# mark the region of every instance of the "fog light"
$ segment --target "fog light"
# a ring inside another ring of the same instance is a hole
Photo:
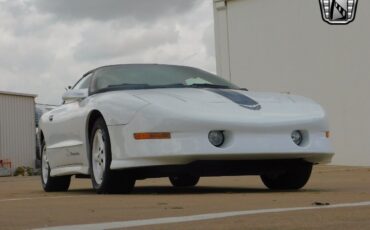
[[[211,144],[217,147],[220,147],[224,142],[225,138],[223,132],[224,131],[210,131],[208,135],[209,140]]]
[[[302,144],[303,140],[303,136],[301,132],[302,131],[295,130],[297,131],[293,131],[291,135],[291,137],[294,143],[299,146]]]

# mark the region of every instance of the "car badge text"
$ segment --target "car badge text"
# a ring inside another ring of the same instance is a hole
[[[338,25],[342,24],[347,24],[353,21],[354,21],[356,13],[357,8],[358,0],[319,0],[322,14],[322,17],[324,21],[330,24]]]

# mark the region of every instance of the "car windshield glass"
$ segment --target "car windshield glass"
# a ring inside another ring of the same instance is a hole
[[[202,70],[190,67],[165,65],[145,64],[132,64],[130,65],[122,65],[102,67],[95,72],[95,78],[92,91],[96,92],[114,90],[137,89],[169,88],[226,88],[237,89],[238,87],[223,79],[215,75]]]

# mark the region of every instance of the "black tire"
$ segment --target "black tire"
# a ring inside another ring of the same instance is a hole
[[[47,162],[47,166],[44,167],[43,162],[45,161],[41,160],[41,180],[43,188],[45,192],[63,192],[68,191],[70,185],[71,177],[72,176],[65,176],[51,177],[50,174],[50,167],[48,163]],[[44,156],[45,152],[45,142],[43,141],[41,145],[41,151],[40,149],[41,154],[41,158]],[[47,170],[46,182],[43,175],[43,170]]]
[[[173,176],[169,177],[169,179],[171,183],[174,187],[192,187],[196,186],[199,181],[200,177],[199,176],[185,175],[182,175],[178,176]]]
[[[108,130],[105,122],[103,118],[98,118],[95,122],[91,131],[90,136],[90,170],[92,183],[93,187],[98,194],[105,194],[130,193],[133,189],[135,184],[135,180],[133,177],[126,175],[122,172],[113,170],[110,169],[112,159],[110,139]],[[100,183],[97,182],[94,175],[93,164],[93,160],[94,160],[92,155],[93,147],[94,136],[98,130],[101,130],[103,138],[105,149],[105,167],[102,178],[102,182]]]
[[[305,186],[309,179],[311,174],[313,165],[307,162],[301,162],[290,166],[285,172],[277,174],[269,174],[261,175],[261,178],[266,187],[272,190],[296,190],[300,189]]]

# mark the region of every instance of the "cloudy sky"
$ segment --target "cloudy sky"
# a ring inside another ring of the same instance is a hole
[[[96,67],[109,64],[126,63],[163,63],[189,65],[199,67],[215,73],[214,41],[212,0],[78,0],[0,0],[0,91],[12,91],[38,94],[37,102],[42,103],[59,104],[65,87],[71,85],[87,71]]]

